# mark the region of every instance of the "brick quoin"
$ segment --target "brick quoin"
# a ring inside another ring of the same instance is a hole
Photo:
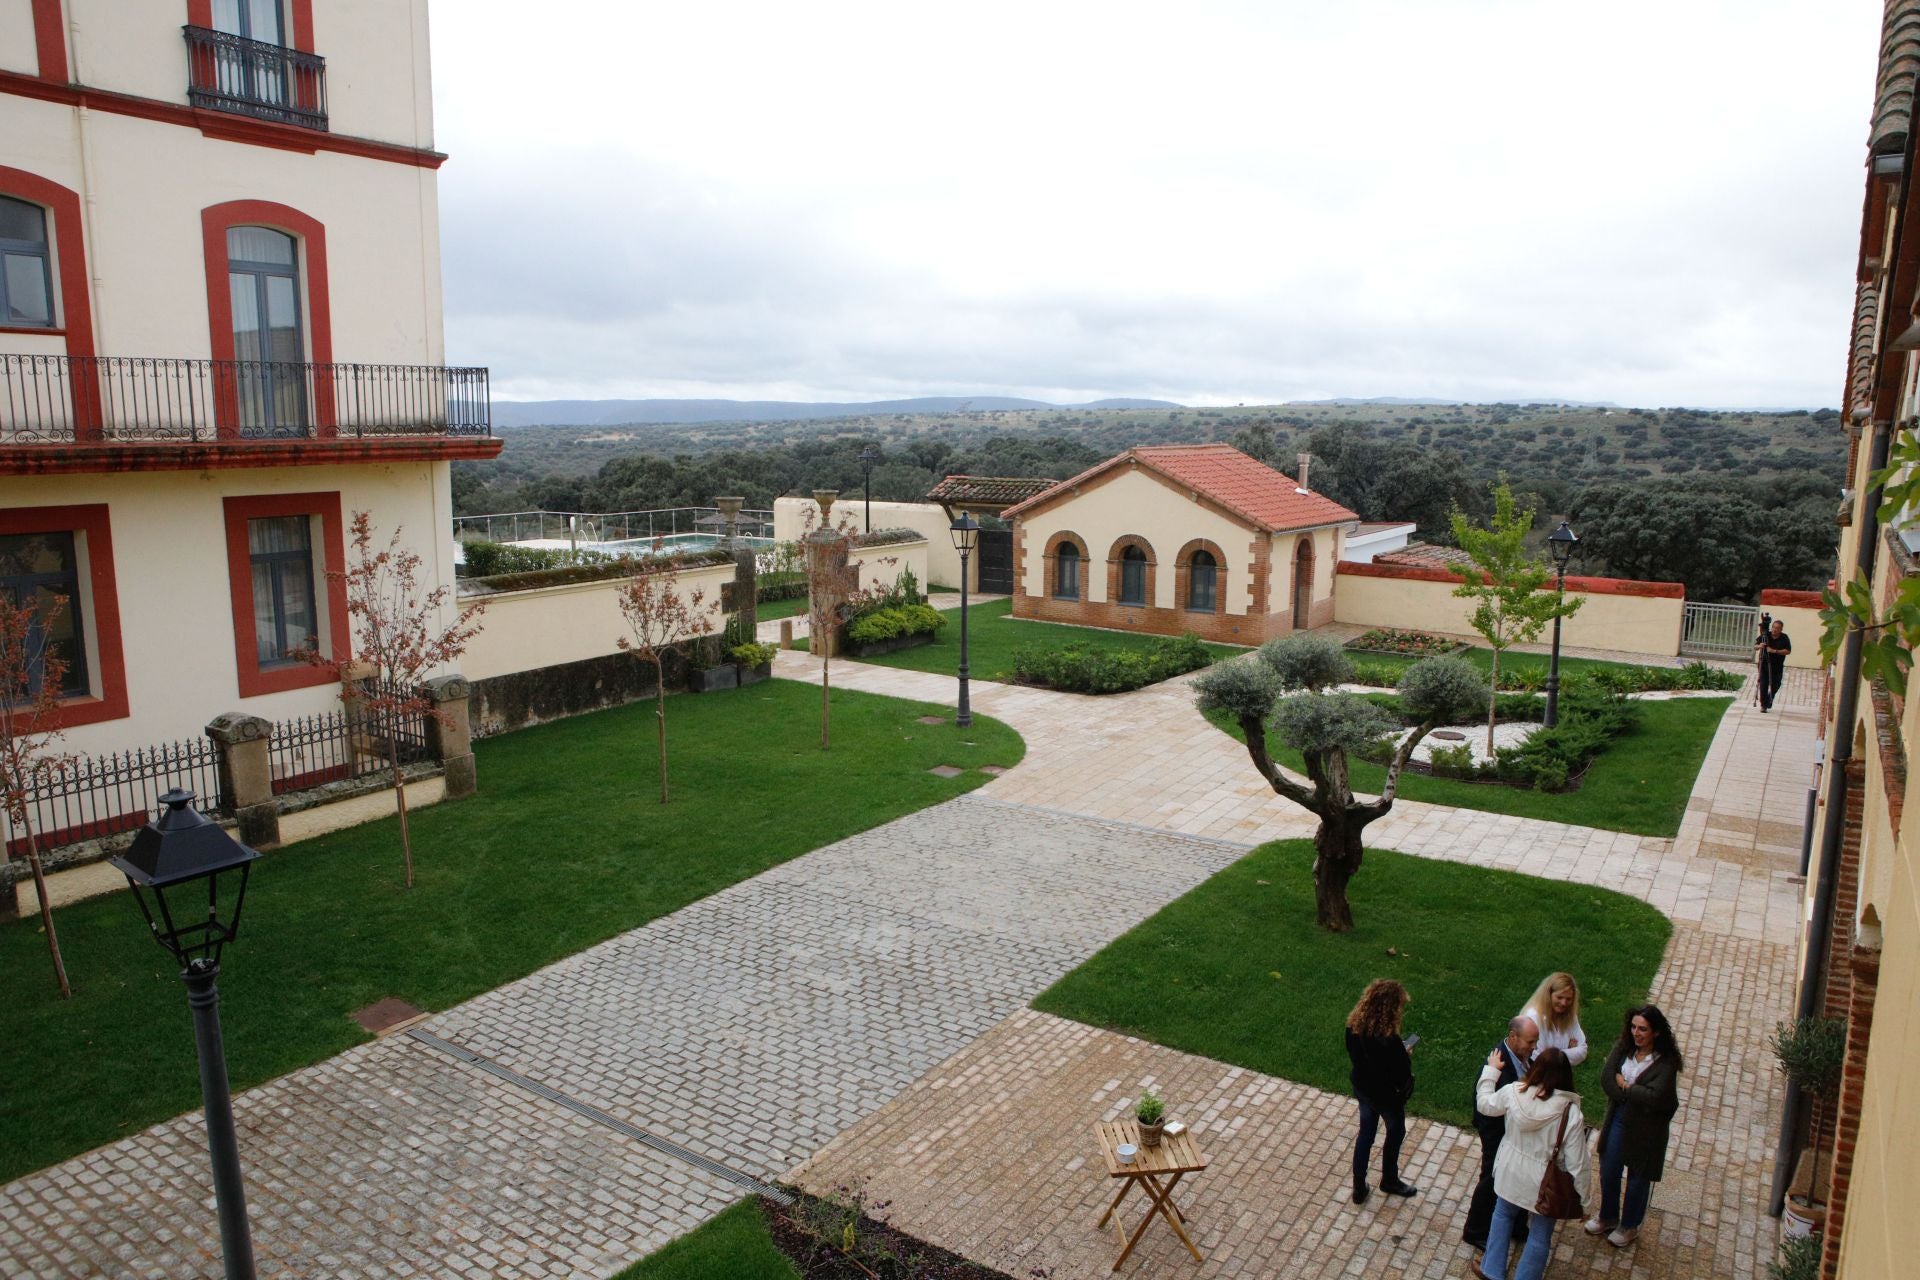
[[[1845,811],[1839,860],[1836,875],[1827,953],[1824,959],[1824,972],[1820,1006],[1823,1017],[1844,1017],[1847,1012],[1852,926],[1858,912],[1859,872],[1865,788],[1865,762],[1857,756],[1845,762]]]
[[[1819,1273],[1820,1280],[1837,1280],[1840,1248],[1862,1111],[1867,1061],[1880,961],[1880,951],[1856,946],[1850,949],[1847,1043],[1835,1124],[1831,1178]]]

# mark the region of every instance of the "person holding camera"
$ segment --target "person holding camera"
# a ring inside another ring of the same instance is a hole
[[[1783,680],[1786,658],[1793,647],[1781,620],[1774,619],[1763,631],[1756,643],[1759,689],[1762,713],[1769,712]]]

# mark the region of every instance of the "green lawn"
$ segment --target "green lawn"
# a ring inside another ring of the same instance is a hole
[[[1543,976],[1559,968],[1574,974],[1582,989],[1584,1027],[1608,1046],[1628,1006],[1645,998],[1672,926],[1646,903],[1607,890],[1370,849],[1348,889],[1357,928],[1344,936],[1314,926],[1311,841],[1291,840],[1264,845],[1106,947],[1033,1001],[1037,1009],[1335,1092],[1349,1093],[1343,1022],[1368,981],[1389,976],[1404,983],[1412,995],[1403,1030],[1423,1037],[1413,1056],[1418,1083],[1409,1110],[1459,1125],[1468,1122],[1478,1067]],[[1603,1117],[1596,1056],[1576,1072],[1591,1120]],[[1169,1114],[1177,1119],[1193,1101],[1168,1096]]]
[[[1025,747],[1005,724],[978,718],[968,731],[914,720],[941,708],[837,689],[832,695],[833,750],[819,750],[819,688],[778,679],[738,690],[668,700],[672,803],[658,804],[653,705],[647,702],[528,729],[477,744],[481,794],[412,815],[418,887],[404,890],[395,823],[391,818],[273,852],[253,872],[240,939],[228,951],[221,982],[227,1054],[235,1088],[252,1085],[324,1058],[366,1038],[348,1014],[387,995],[440,1011],[808,851],[967,791],[989,780],[974,768],[949,781],[926,772],[937,763],[1015,765]],[[36,915],[0,926],[0,964],[11,978],[0,1024],[14,1066],[0,1082],[0,1182],[199,1106],[199,1093],[184,991],[172,963],[147,934],[128,895],[115,894],[58,909],[56,918],[76,998],[61,1002],[54,987]]]
[[[750,1198],[740,1201],[694,1231],[619,1273],[613,1280],[799,1280],[797,1271],[773,1243],[756,1199]]]
[[[1590,767],[1577,791],[1554,793],[1403,772],[1397,796],[1408,799],[1644,835],[1670,837],[1676,834],[1696,777],[1731,697],[1704,697],[1642,702],[1640,723],[1612,742]],[[1355,791],[1376,794],[1384,783],[1385,767],[1356,759],[1350,760],[1350,778]],[[1300,753],[1281,747],[1270,735],[1269,746],[1277,760],[1296,774],[1304,771]],[[1237,724],[1223,712],[1213,712],[1208,720],[1239,741],[1245,742]]]
[[[805,595],[781,600],[759,603],[756,607],[756,621],[776,620],[803,615],[807,612],[809,602]]]
[[[1136,652],[1145,650],[1159,636],[1086,628],[1010,617],[1011,599],[1002,599],[968,607],[970,677],[985,681],[1011,680],[1016,652],[1030,644],[1055,645],[1078,639],[1114,651]],[[865,663],[951,675],[957,675],[960,625],[959,610],[942,611],[947,623],[932,644],[857,660]],[[1241,648],[1209,643],[1207,647],[1217,659],[1245,652]]]

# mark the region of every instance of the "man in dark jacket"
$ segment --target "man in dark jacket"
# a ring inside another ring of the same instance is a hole
[[[1482,1156],[1478,1182],[1471,1201],[1462,1239],[1474,1248],[1485,1249],[1496,1197],[1493,1184],[1495,1160],[1505,1132],[1505,1117],[1483,1115],[1476,1109],[1473,1120],[1480,1137]],[[1503,1064],[1495,1085],[1496,1089],[1523,1078],[1531,1063],[1539,1037],[1539,1029],[1532,1019],[1523,1015],[1511,1019],[1506,1039],[1498,1046]],[[1513,1241],[1524,1240],[1525,1219],[1521,1219]]]

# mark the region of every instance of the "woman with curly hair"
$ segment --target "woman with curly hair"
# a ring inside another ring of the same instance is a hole
[[[1386,1122],[1386,1135],[1382,1161],[1381,1190],[1389,1195],[1411,1197],[1418,1189],[1399,1178],[1398,1160],[1405,1132],[1405,1106],[1415,1085],[1408,1048],[1401,1038],[1401,1018],[1411,1000],[1405,988],[1397,981],[1381,979],[1370,982],[1346,1021],[1345,1043],[1351,1064],[1350,1080],[1359,1106],[1359,1130],[1352,1163],[1353,1203],[1364,1203],[1369,1193],[1367,1174],[1372,1148],[1381,1120]]]
[[[1677,1078],[1685,1065],[1668,1020],[1656,1006],[1649,1004],[1628,1010],[1620,1037],[1603,1066],[1601,1084],[1609,1102],[1598,1143],[1602,1198],[1598,1213],[1584,1224],[1588,1235],[1605,1235],[1609,1244],[1621,1249],[1634,1242],[1649,1205],[1653,1184],[1661,1179],[1672,1117],[1678,1110]]]
[[[1555,972],[1544,979],[1523,1008],[1521,1015],[1532,1019],[1539,1030],[1538,1049],[1557,1048],[1565,1053],[1571,1065],[1577,1066],[1587,1059],[1590,1047],[1579,1021],[1579,991],[1573,976],[1564,972]]]

